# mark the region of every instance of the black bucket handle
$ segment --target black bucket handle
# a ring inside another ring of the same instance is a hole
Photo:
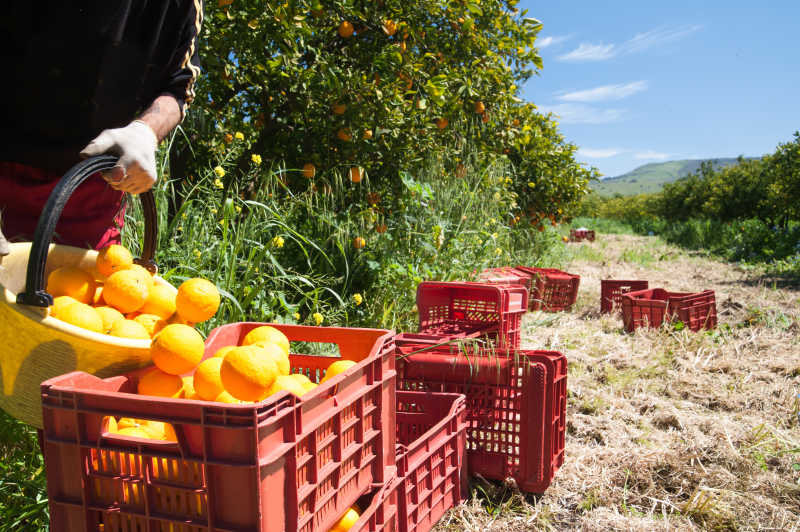
[[[37,223],[28,261],[25,290],[17,295],[17,303],[32,306],[47,307],[53,304],[53,297],[46,292],[44,275],[48,251],[57,223],[69,198],[80,185],[95,173],[112,169],[117,163],[118,157],[109,155],[99,155],[80,162],[67,171],[50,194]],[[145,226],[142,256],[134,261],[153,273],[157,271],[154,256],[157,244],[157,218],[154,198],[151,190],[139,195],[143,210]]]

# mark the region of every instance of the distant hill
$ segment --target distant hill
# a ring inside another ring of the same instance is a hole
[[[680,160],[646,164],[622,175],[604,179],[600,181],[591,183],[591,188],[601,196],[611,196],[617,194],[626,195],[633,195],[641,193],[650,193],[659,191],[665,183],[670,183],[698,170],[701,163],[709,159],[693,159],[691,160]],[[737,158],[719,158],[712,161],[719,168],[736,164]]]

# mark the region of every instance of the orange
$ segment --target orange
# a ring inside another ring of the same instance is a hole
[[[357,167],[351,167],[349,171],[349,176],[352,183],[357,183],[361,182],[363,175],[361,168]]]
[[[364,238],[359,236],[360,237],[356,237],[353,241],[353,246],[357,249],[361,249],[365,247],[366,243],[365,239]]]
[[[288,376],[293,379],[304,389],[304,393],[318,386],[310,380],[306,375],[300,374],[295,373]]]
[[[288,355],[290,350],[290,344],[288,338],[279,330],[277,328],[265,325],[257,327],[249,331],[241,341],[241,345],[251,345],[260,342],[268,342],[277,344],[283,349],[285,354]]]
[[[213,357],[217,357],[222,358],[230,351],[236,347],[237,346],[226,346],[219,348],[213,355]]]
[[[142,314],[153,314],[159,316],[164,319],[167,319],[175,313],[176,309],[176,296],[171,287],[159,284],[154,284],[150,290],[148,297],[144,304],[139,310]]]
[[[139,378],[137,390],[140,395],[147,395],[163,397],[177,398],[181,395],[184,385],[182,378],[179,376],[166,373],[157,368],[153,368]]]
[[[104,416],[101,422],[101,428],[105,424],[106,428],[105,432],[111,433],[115,433],[118,431],[118,427],[117,422],[115,417],[111,416]]]
[[[142,266],[138,264],[134,264],[128,269],[134,272],[141,277],[141,279],[147,283],[149,287],[153,287],[154,283],[152,275],[147,269]]]
[[[265,397],[267,392],[279,373],[277,365],[265,350],[256,346],[241,346],[230,351],[224,358],[220,371],[221,379],[226,391],[238,399],[248,401],[259,401]]]
[[[347,142],[348,142],[352,139],[352,135],[349,129],[350,128],[340,128],[337,132],[337,138],[342,141]]]
[[[117,431],[117,434],[125,436],[134,437],[145,439],[153,439],[151,434],[142,428],[136,427],[126,427]]]
[[[140,427],[141,425],[139,421],[133,418],[123,417],[125,418],[120,418],[117,424],[119,430],[120,429],[135,427]]]
[[[112,306],[124,314],[136,311],[143,306],[148,297],[150,288],[144,279],[132,269],[117,271],[107,278],[103,291],[103,299],[108,305]]]
[[[54,297],[63,296],[69,296],[82,303],[91,303],[96,289],[96,283],[92,275],[88,272],[77,267],[71,266],[65,266],[54,270],[48,275],[46,291]]]
[[[102,298],[103,286],[97,286],[95,290],[95,292],[93,296],[92,305],[97,306],[101,306],[104,304],[104,300]]]
[[[303,167],[303,173],[304,177],[310,179],[314,177],[316,173],[316,168],[314,164],[309,162],[310,163],[305,163]]]
[[[483,114],[485,111],[485,106],[483,102],[481,101],[477,101],[474,105],[475,112],[479,114]]]
[[[194,374],[193,383],[196,394],[201,398],[205,400],[212,401],[221,393],[226,390],[222,384],[220,374],[220,368],[223,362],[223,358],[212,357],[205,360],[198,365]]]
[[[124,319],[113,323],[108,333],[109,335],[123,338],[149,340],[151,338],[144,326],[132,320]]]
[[[226,391],[224,391],[214,399],[214,402],[228,403],[233,404],[240,404],[242,401],[239,400]]]
[[[220,295],[215,285],[206,279],[198,278],[192,278],[182,283],[178,289],[176,300],[176,308],[177,312],[182,319],[195,323],[202,322],[212,317],[217,311],[220,305]]]
[[[194,388],[193,376],[182,376],[183,386],[183,392],[184,398],[189,399],[200,399],[196,392]]]
[[[338,34],[343,38],[348,38],[352,36],[354,31],[354,27],[351,23],[347,21],[343,21],[338,28]]]
[[[103,332],[108,334],[112,327],[117,321],[124,320],[125,318],[121,313],[112,307],[106,306],[96,307],[95,310],[101,318],[103,323]]]
[[[289,375],[290,371],[290,360],[284,349],[281,345],[267,341],[261,341],[252,345],[262,348],[273,360],[276,364],[279,372],[282,375]]]
[[[335,115],[343,115],[345,112],[347,107],[345,104],[341,103],[337,103],[332,106],[332,110]]]
[[[389,36],[393,36],[396,32],[397,28],[395,23],[391,20],[388,19],[383,22],[382,28],[385,34]]]
[[[204,344],[203,339],[199,332],[187,325],[179,324],[168,324],[154,338],[150,350],[152,359],[155,365],[164,372],[174,375],[179,375],[191,371],[202,359],[204,352]]]
[[[440,118],[436,119],[436,123],[437,127],[441,130],[446,128],[449,124],[449,122],[447,118]]]
[[[158,315],[142,313],[133,318],[133,321],[143,326],[148,333],[150,337],[152,337],[157,334],[167,325],[167,321],[159,316]]]
[[[62,309],[57,317],[60,320],[84,329],[99,333],[103,333],[103,320],[93,307],[82,303],[77,302],[73,304],[69,304]]]
[[[79,303],[75,298],[68,296],[59,296],[54,298],[53,304],[50,308],[50,312],[52,316],[58,318],[59,316],[67,306],[77,303]]]
[[[346,532],[351,529],[361,516],[355,508],[356,507],[350,507],[347,511],[334,525],[329,532]]]
[[[373,132],[371,129],[367,129],[363,131],[362,137],[363,139],[368,140],[372,139],[373,137]]]
[[[290,376],[286,375],[279,375],[275,380],[267,393],[267,397],[284,390],[298,397],[302,396],[305,392],[305,390],[299,382]]]
[[[356,362],[349,360],[339,360],[329,365],[326,371],[325,376],[321,379],[320,384],[325,382],[344,372],[352,367],[356,365]]]
[[[96,261],[96,266],[99,273],[106,277],[110,276],[114,272],[130,268],[133,264],[133,257],[130,251],[123,246],[117,244],[113,244],[104,248],[98,253]]]

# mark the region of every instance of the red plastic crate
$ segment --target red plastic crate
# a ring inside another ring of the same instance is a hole
[[[579,242],[583,240],[588,240],[593,242],[595,239],[595,230],[577,229],[571,229],[570,232],[569,240],[573,242]]]
[[[616,309],[621,309],[621,303],[622,295],[632,291],[647,290],[649,286],[648,280],[601,280],[601,313],[609,313]]]
[[[398,443],[397,474],[401,479],[398,502],[399,532],[428,532],[442,516],[466,497],[468,490],[468,481],[465,457],[467,421],[465,397],[461,394],[409,391],[397,391],[397,439]]]
[[[717,326],[717,318],[714,292],[710,290],[694,293],[685,293],[669,292],[663,289],[658,288],[630,292],[622,296],[622,312],[624,328],[627,332],[631,332],[640,327],[659,327],[666,321],[680,320],[691,330],[711,329]]]
[[[435,282],[427,281],[419,284],[417,291],[417,304],[419,315],[419,334],[436,335],[444,339],[471,338],[486,336],[492,340],[498,348],[518,349],[520,338],[521,317],[526,311],[527,289],[519,285],[499,285],[471,282]]]
[[[403,480],[396,478],[396,469],[393,468],[390,479],[374,492],[366,495],[357,501],[357,505],[363,509],[357,522],[347,532],[395,532],[399,531],[398,499]]]
[[[572,274],[556,269],[548,268],[537,268],[522,266],[516,266],[519,270],[532,276],[532,284],[533,288],[529,297],[529,310],[541,310],[547,312],[553,312],[569,310],[576,301],[580,282],[580,275]]]
[[[470,472],[498,480],[513,478],[521,490],[533,493],[545,491],[564,459],[567,361],[561,353],[546,351],[455,351],[441,346],[422,352],[413,353],[413,347],[400,347],[398,351],[398,386],[402,389],[463,393],[467,399],[467,453]]]
[[[478,276],[479,281],[494,284],[508,284],[513,285],[517,284],[525,287],[530,291],[531,276],[513,267],[503,267],[491,268],[483,270]]]
[[[383,483],[395,459],[395,432],[385,429],[395,425],[395,379],[393,334],[384,330],[310,327],[273,324],[293,342],[336,344],[341,358],[358,361],[355,366],[298,398],[283,391],[256,404],[239,405],[135,395],[138,373],[103,380],[78,371],[42,383],[44,426],[43,439],[53,531],[119,531],[222,532],[246,530],[259,531],[326,531],[373,483]],[[147,440],[107,433],[101,422],[105,415],[168,422],[174,426],[178,442]],[[214,329],[206,341],[206,357],[224,345],[234,345],[258,323],[238,323]],[[335,357],[291,354],[292,368],[318,381]]]

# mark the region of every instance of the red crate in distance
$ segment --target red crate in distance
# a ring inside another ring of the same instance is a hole
[[[398,522],[400,532],[428,532],[447,511],[455,506],[468,495],[468,480],[465,456],[467,420],[465,397],[461,394],[406,391],[397,391],[397,429],[396,433],[398,444],[397,473],[401,481],[398,502]]]
[[[569,241],[574,242],[579,242],[583,240],[595,241],[595,231],[586,229],[570,229]]]
[[[645,290],[649,288],[648,280],[601,280],[601,302],[600,309],[601,313],[609,313],[616,309],[621,309],[621,299],[623,294],[633,291]]]
[[[516,266],[519,270],[532,276],[531,286],[533,287],[529,296],[529,309],[550,312],[564,311],[569,310],[576,301],[580,282],[580,276],[551,268],[538,268],[522,266]]]
[[[685,293],[669,292],[663,289],[658,288],[646,290],[632,291],[622,296],[622,314],[624,327],[626,332],[632,332],[639,327],[648,327],[657,328],[667,321],[679,320],[692,330],[710,329],[716,327],[717,317],[714,292],[710,290],[694,293]]]
[[[251,530],[257,532],[326,532],[362,494],[383,481],[395,461],[395,381],[393,332],[384,330],[311,327],[270,324],[283,332],[294,345],[336,347],[341,358],[357,361],[355,366],[298,398],[284,391],[255,404],[231,404],[135,395],[139,372],[103,380],[78,371],[42,383],[43,436],[52,532],[95,530],[119,532],[142,530],[186,532]],[[108,432],[106,416],[171,423],[178,442],[143,439]],[[261,323],[228,324],[212,331],[206,342],[206,357],[224,345],[237,345],[244,334]],[[304,373],[317,383],[335,356],[290,354],[292,371]]]
[[[563,354],[546,351],[488,351],[472,350],[465,352],[439,347],[427,351],[410,354],[410,349],[400,347],[397,352],[398,386],[402,389],[463,393],[467,399],[467,454],[470,473],[477,473],[487,478],[499,480],[513,478],[522,491],[537,493],[545,491],[564,459],[567,362]]]
[[[419,315],[419,333],[448,339],[486,337],[492,340],[497,347],[513,349],[518,348],[520,339],[521,317],[526,311],[527,289],[519,285],[499,285],[471,282],[440,282],[426,281],[419,284],[417,290],[417,304]]]

